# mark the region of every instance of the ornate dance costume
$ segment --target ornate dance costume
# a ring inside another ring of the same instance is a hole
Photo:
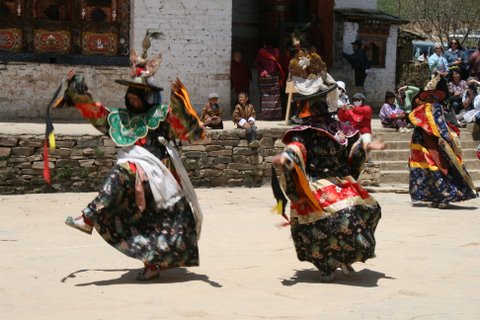
[[[93,226],[106,242],[127,256],[144,261],[146,268],[139,275],[138,280],[144,280],[158,276],[158,270],[162,269],[185,266],[196,266],[200,263],[197,243],[200,233],[202,216],[195,193],[179,157],[170,143],[176,139],[192,141],[204,138],[205,132],[190,102],[186,89],[178,79],[172,85],[170,105],[161,104],[160,88],[151,84],[151,77],[156,70],[149,67],[153,61],[143,61],[135,56],[131,58],[133,66],[132,81],[122,80],[116,82],[129,86],[125,98],[127,108],[108,108],[98,102],[94,102],[86,91],[78,92],[83,79],[77,75],[70,80],[65,96],[95,127],[112,138],[116,145],[122,147],[116,163],[108,175],[97,196],[83,210],[83,215],[76,219],[68,217],[65,224],[91,234]],[[147,59],[145,49],[143,59]]]
[[[282,188],[290,201],[290,228],[298,259],[312,263],[321,271],[323,281],[331,281],[337,268],[342,268],[345,274],[352,274],[353,270],[351,264],[358,261],[364,261],[375,256],[375,242],[374,232],[381,216],[381,207],[356,181],[361,171],[366,158],[366,150],[358,131],[354,131],[347,135],[341,129],[340,123],[333,118],[331,111],[337,108],[337,98],[336,82],[323,72],[323,83],[328,87],[308,96],[299,97],[309,101],[311,116],[305,120],[306,125],[296,127],[286,132],[283,138],[286,147],[283,153],[274,158],[274,164],[281,164],[281,176]],[[284,207],[284,200],[278,191],[275,173],[272,178],[272,186],[280,208]]]
[[[463,164],[457,133],[447,123],[444,118],[442,105],[437,102],[429,102],[419,106],[410,113],[409,117],[414,129],[410,146],[411,152],[409,159],[410,175],[409,189],[412,201],[431,201],[433,206],[445,207],[450,202],[458,202],[474,198],[478,196],[472,181]],[[422,94],[426,97],[430,94],[441,94],[434,90],[427,90]]]

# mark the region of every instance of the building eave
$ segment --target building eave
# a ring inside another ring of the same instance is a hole
[[[339,15],[343,16],[344,20],[351,21],[375,20],[396,25],[400,25],[409,23],[409,21],[386,13],[382,11],[373,10],[369,10],[354,8],[347,8],[345,9],[335,9],[334,12]]]

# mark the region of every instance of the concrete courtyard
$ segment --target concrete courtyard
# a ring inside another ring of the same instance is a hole
[[[299,262],[296,257],[288,228],[279,227],[282,218],[271,213],[273,198],[270,188],[247,189],[224,188],[220,189],[198,189],[198,194],[204,213],[203,233],[200,242],[201,267],[165,270],[158,279],[144,283],[135,282],[135,277],[141,266],[140,261],[128,258],[109,246],[95,233],[89,236],[65,226],[63,222],[66,215],[76,215],[95,194],[83,193],[0,196],[1,213],[0,234],[0,319],[222,319],[480,319],[480,298],[477,293],[480,286],[480,200],[476,199],[445,210],[434,209],[427,206],[412,206],[408,194],[380,193],[373,194],[382,205],[383,215],[377,230],[377,258],[353,265],[359,273],[353,278],[346,278],[338,269],[336,281],[329,283],[320,283],[312,264]]]

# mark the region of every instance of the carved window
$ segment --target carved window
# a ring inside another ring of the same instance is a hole
[[[104,64],[123,64],[129,58],[130,0],[12,0],[0,1],[0,60],[10,60],[70,63],[88,64],[89,60],[99,62],[106,61],[114,62]]]
[[[385,68],[386,49],[386,45],[388,38],[390,27],[390,23],[385,22],[374,19],[366,19],[359,24],[359,28],[358,37],[362,40],[364,45],[364,49],[370,63],[371,67],[378,68]]]

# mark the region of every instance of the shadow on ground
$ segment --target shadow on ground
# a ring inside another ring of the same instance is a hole
[[[140,269],[82,269],[71,273],[62,279],[61,282],[65,284],[68,279],[74,279],[78,274],[86,272],[103,272],[107,274],[110,272],[125,272],[118,278],[114,279],[102,280],[76,284],[76,286],[88,286],[92,285],[101,286],[125,284],[150,284],[173,283],[177,283],[191,281],[202,281],[212,286],[219,288],[223,286],[220,283],[210,280],[207,275],[194,273],[182,268],[178,268],[174,269],[160,271],[160,277],[147,281],[140,281],[136,280],[136,276],[140,271]]]
[[[331,283],[334,284],[340,284],[352,286],[371,287],[376,287],[379,279],[390,279],[394,280],[395,278],[386,276],[384,273],[381,273],[367,269],[363,269],[363,270],[356,272],[355,276],[351,277],[346,276],[339,270],[336,271],[335,278]],[[307,270],[297,270],[293,276],[289,279],[283,279],[282,284],[286,286],[292,286],[301,283],[316,283],[329,284],[327,283],[322,283],[320,279],[320,274],[318,270],[314,269],[309,269]]]
[[[478,208],[474,206],[472,206],[456,204],[449,203],[447,207],[448,208],[440,209],[436,208],[439,210],[471,210],[469,211],[477,210]],[[413,204],[412,202],[412,207],[428,207],[432,208],[432,207],[431,203],[427,202],[414,202]]]

